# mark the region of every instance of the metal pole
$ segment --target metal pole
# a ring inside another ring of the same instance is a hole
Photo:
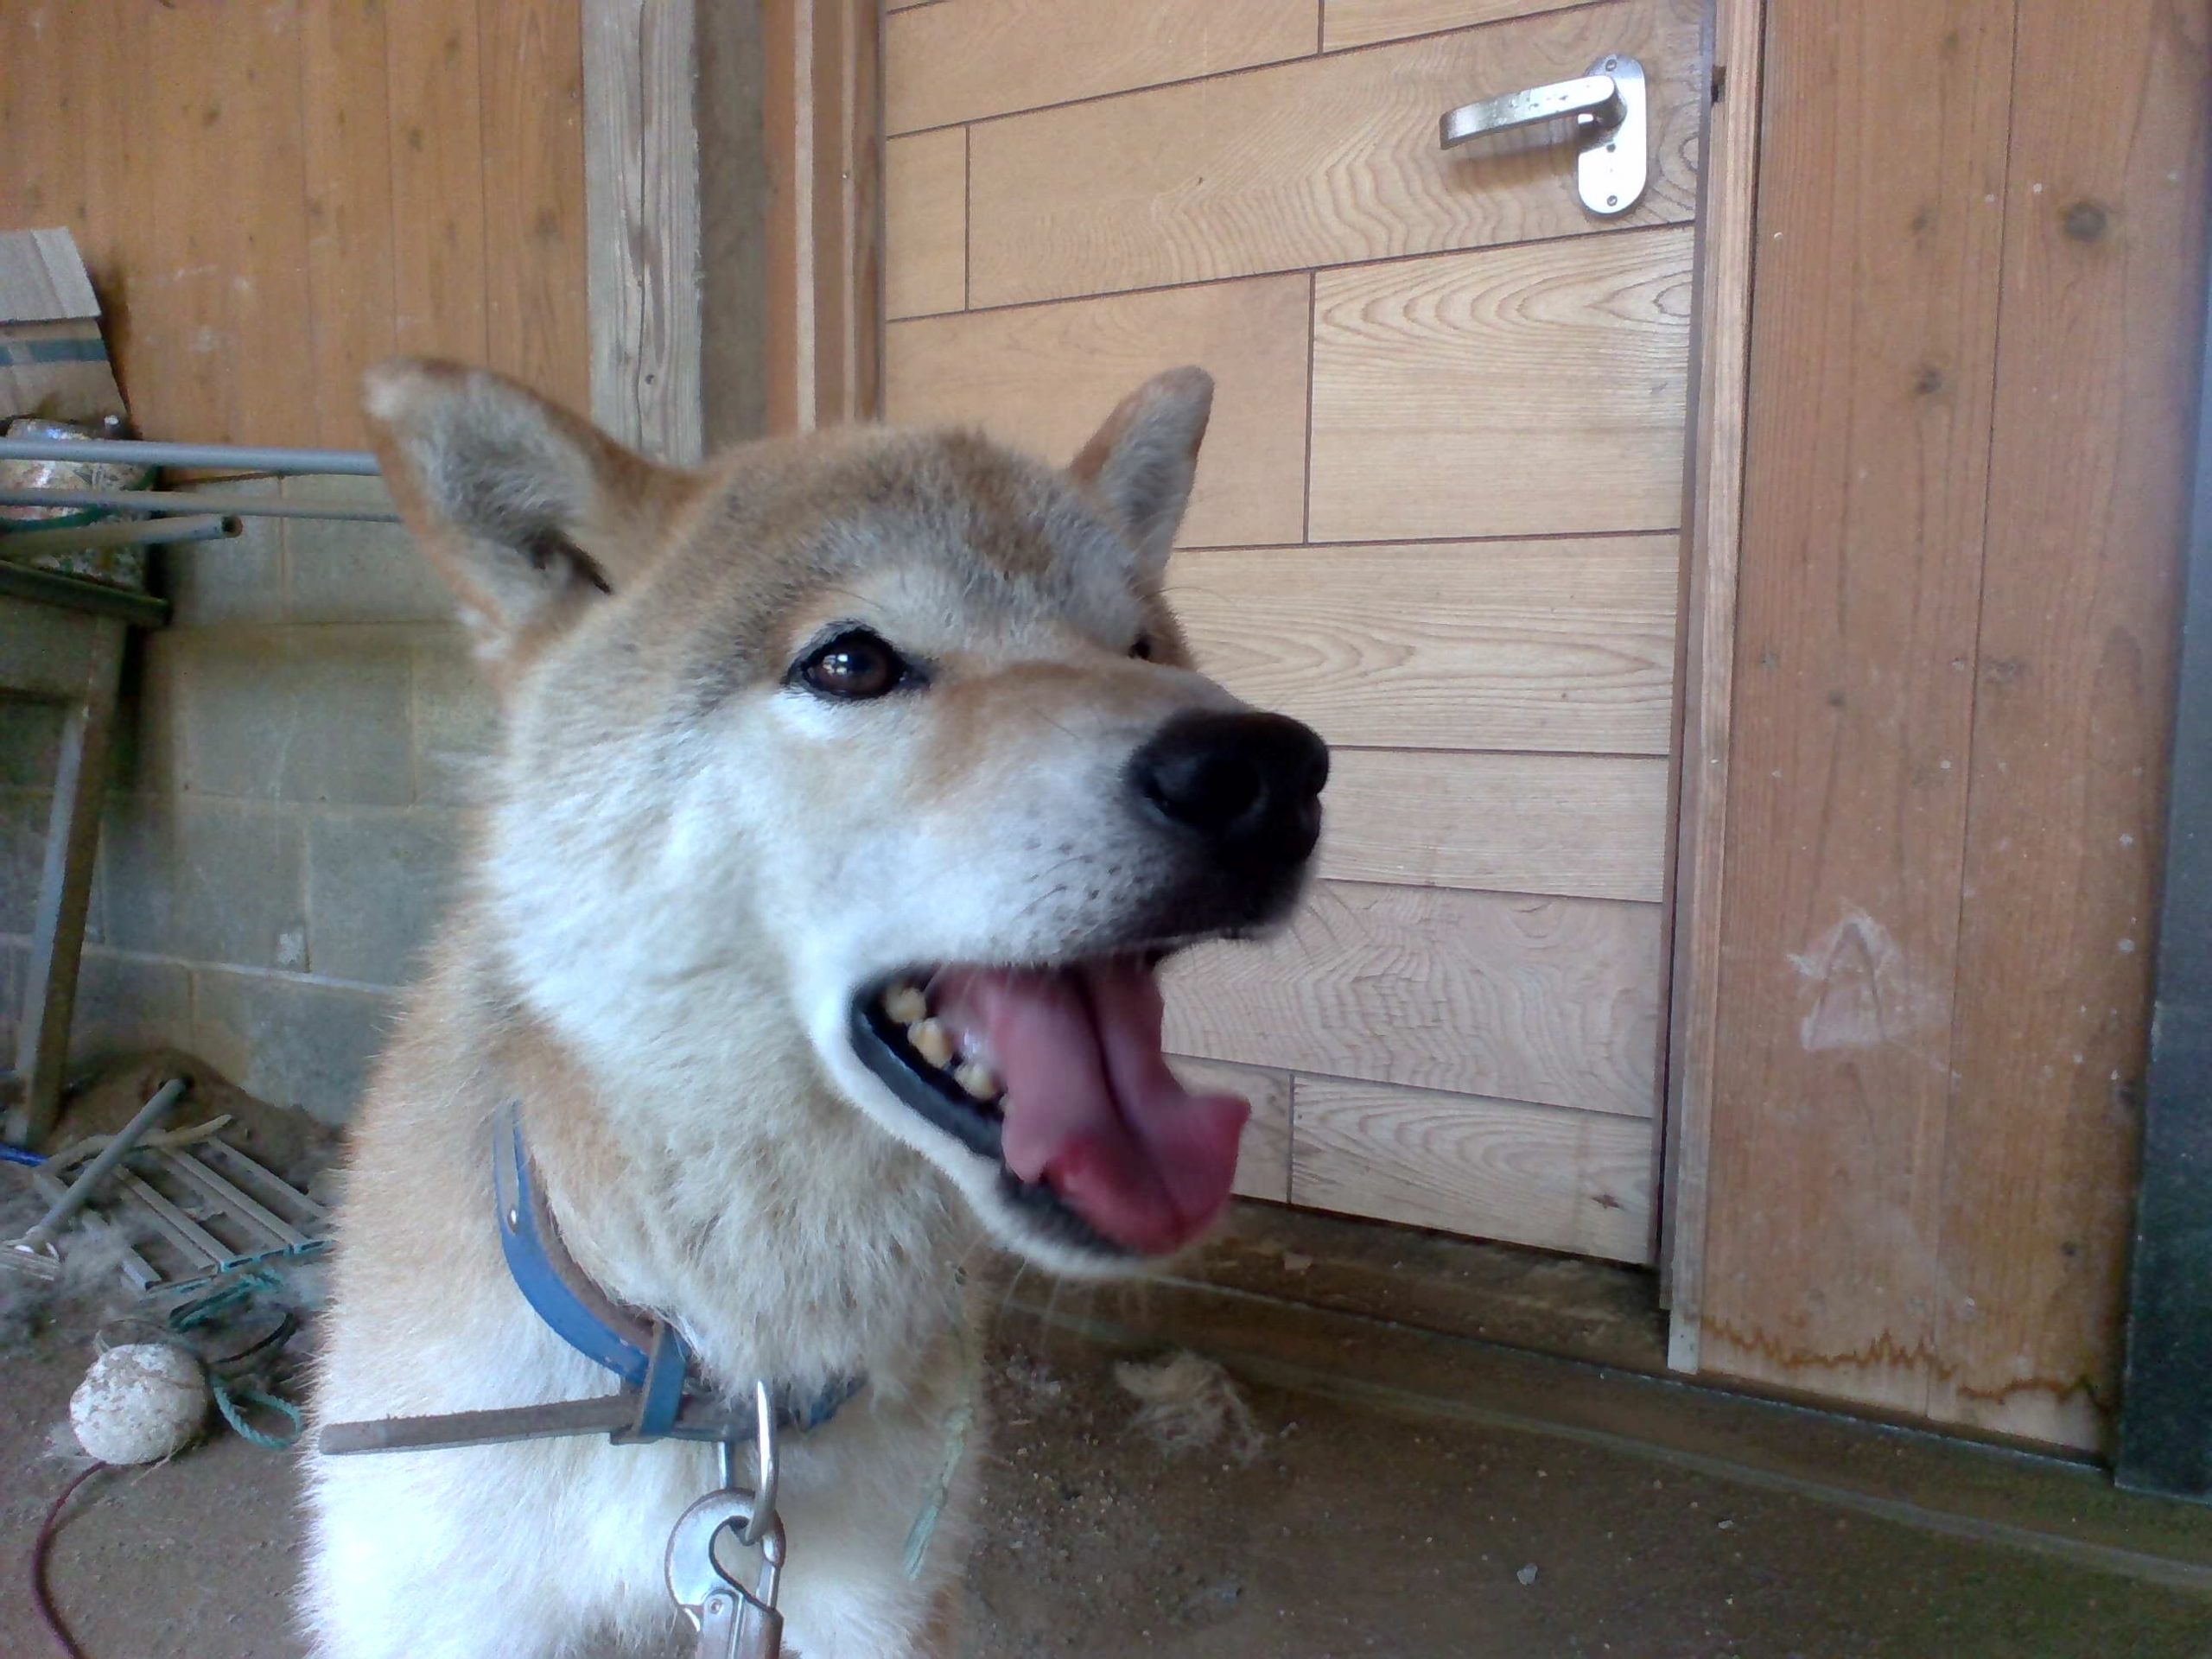
[[[180,443],[125,440],[33,439],[0,437],[0,460],[48,461],[130,463],[156,467],[209,469],[292,474],[376,475],[379,467],[371,452]]]
[[[188,1087],[185,1078],[174,1078],[164,1084],[122,1130],[115,1135],[31,1229],[15,1243],[17,1249],[35,1249],[48,1243],[54,1232],[89,1201],[99,1184],[132,1149],[137,1141],[173,1109]]]
[[[67,553],[102,548],[169,544],[230,538],[240,535],[244,523],[238,517],[204,515],[143,520],[111,520],[75,527],[61,527],[0,533],[0,559],[30,557],[47,553]]]
[[[391,523],[401,522],[397,513],[365,507],[297,502],[276,496],[236,496],[160,491],[45,489],[17,486],[0,487],[0,505],[31,506],[85,506],[172,514],[200,513]]]

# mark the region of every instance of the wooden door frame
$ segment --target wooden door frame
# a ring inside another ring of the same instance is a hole
[[[1713,88],[1702,146],[1689,443],[1686,454],[1686,542],[1677,666],[1678,737],[1672,818],[1676,827],[1669,893],[1670,952],[1658,1206],[1660,1283],[1672,1313],[1669,1363],[1697,1370],[1719,957],[1719,919],[1744,457],[1761,47],[1767,0],[1707,0],[1706,42]],[[764,0],[765,111],[771,183],[769,429],[788,432],[880,414],[884,330],[881,64],[882,0]]]

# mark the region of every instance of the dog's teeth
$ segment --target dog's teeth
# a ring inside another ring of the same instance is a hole
[[[996,1099],[1003,1092],[1003,1085],[989,1066],[972,1059],[963,1061],[954,1071],[954,1078],[968,1094],[978,1102],[988,1103]]]
[[[888,1017],[900,1025],[910,1027],[924,1020],[928,1015],[928,1004],[922,991],[912,984],[900,982],[886,992],[882,1000],[883,1009]]]
[[[951,1040],[943,1023],[933,1018],[924,1018],[909,1025],[907,1030],[908,1041],[920,1058],[933,1067],[944,1069],[951,1059],[953,1050]]]

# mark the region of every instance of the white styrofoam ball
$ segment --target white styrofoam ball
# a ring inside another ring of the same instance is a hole
[[[209,1395],[200,1364],[193,1355],[164,1343],[121,1344],[100,1355],[73,1393],[70,1403],[71,1421],[79,1442],[90,1456],[111,1465],[156,1462],[178,1451],[195,1435],[205,1417]]]

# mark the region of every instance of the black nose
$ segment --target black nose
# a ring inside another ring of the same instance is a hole
[[[1320,821],[1319,795],[1328,776],[1328,748],[1313,730],[1295,721],[1276,714],[1191,712],[1171,718],[1132,759],[1130,780],[1145,808],[1160,819],[1205,837],[1219,851],[1295,863],[1309,855],[1318,837]]]

